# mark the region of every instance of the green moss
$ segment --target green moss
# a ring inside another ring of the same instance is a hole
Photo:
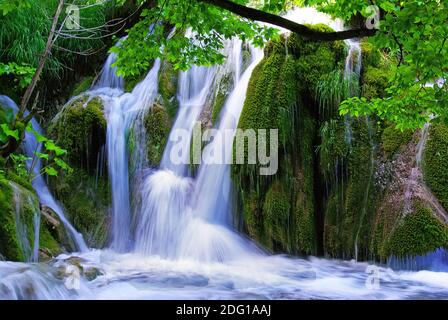
[[[48,131],[49,136],[55,140],[56,144],[60,146],[68,151],[67,159],[71,165],[80,167],[92,173],[96,168],[99,153],[106,140],[106,129],[107,125],[103,113],[103,105],[101,99],[97,97],[90,100],[85,95],[74,101],[58,114],[51,125]]]
[[[78,83],[75,85],[73,90],[71,96],[77,96],[86,91],[90,88],[93,82],[94,78],[90,76],[84,78]]]
[[[290,252],[292,248],[287,248],[291,241],[290,240],[289,229],[291,208],[290,199],[287,192],[283,188],[283,184],[276,180],[272,185],[266,194],[263,207],[263,217],[266,231],[270,238],[273,242],[273,246],[283,251]]]
[[[12,261],[26,261],[30,259],[33,250],[35,234],[34,233],[34,218],[36,214],[40,214],[37,196],[31,191],[14,182],[7,180],[4,176],[0,175],[0,254]],[[49,233],[47,229],[41,224],[40,247],[45,248],[49,247],[54,253],[60,253],[59,245]],[[43,238],[47,241],[42,241]]]
[[[294,180],[295,202],[295,211],[296,241],[298,250],[303,253],[308,254],[316,254],[317,248],[316,219],[315,220],[316,210],[316,197],[314,189],[315,179],[315,170],[314,141],[316,133],[316,122],[305,108],[299,116],[298,125],[298,136],[300,140],[297,157],[298,157],[298,166],[295,170],[292,167],[291,170],[296,171]],[[293,175],[294,171],[289,174]]]
[[[66,214],[76,229],[84,235],[86,241],[90,247],[102,248],[106,243],[109,226],[111,196],[110,193],[110,187],[106,177],[95,177],[82,169],[74,168],[74,172],[63,174],[54,179],[49,180],[51,187],[56,197],[63,204]]]
[[[346,141],[345,137],[347,128],[342,119],[331,119],[331,120],[323,122],[320,129],[321,144],[318,148],[319,153],[320,169],[326,180],[329,181],[334,182],[337,167],[349,153],[349,146]]]
[[[277,174],[271,177],[259,176],[258,165],[235,165],[232,169],[232,175],[235,183],[240,191],[240,197],[246,232],[265,246],[276,251],[285,251],[291,253],[316,254],[317,248],[316,213],[317,208],[315,194],[316,167],[315,144],[317,133],[317,107],[315,103],[315,84],[340,66],[344,58],[345,45],[341,42],[326,43],[307,41],[294,34],[288,38],[268,43],[265,49],[265,57],[252,73],[244,105],[238,126],[241,129],[279,129],[279,168]],[[329,27],[322,25],[312,26],[318,30],[331,31]]]
[[[361,43],[362,61],[363,65],[373,67],[379,67],[382,59],[380,51],[377,49],[375,47],[369,40],[362,40]]]
[[[178,109],[177,90],[178,77],[178,73],[170,62],[163,62],[161,69],[159,73],[159,92],[162,97],[164,105],[171,120],[175,118]]]
[[[429,138],[424,152],[423,165],[424,180],[438,199],[444,208],[448,210],[448,168],[447,164],[448,154],[448,126],[444,124],[437,124],[430,127]]]
[[[383,132],[381,137],[382,141],[382,146],[387,157],[392,157],[400,148],[402,146],[408,143],[412,140],[413,134],[413,130],[408,130],[402,131],[397,129],[393,124],[386,127]]]
[[[280,54],[273,54],[262,61],[254,70],[249,84],[248,91],[238,127],[242,129],[279,129],[280,142],[284,147],[292,132],[291,114],[294,110],[297,103],[297,89],[295,61],[292,57],[286,57]]]
[[[338,65],[344,58],[345,45],[342,41],[328,42],[319,42],[307,40],[302,38],[296,34],[292,34],[288,40],[288,48],[295,56],[299,58],[297,62],[298,66],[298,71],[300,78],[300,83],[306,87],[311,88],[315,88],[317,83],[326,74],[336,69]],[[315,30],[323,32],[331,32],[335,30],[323,24],[318,24],[314,25],[308,26]]]
[[[386,95],[386,88],[388,88],[389,81],[392,77],[390,70],[382,68],[371,67],[367,67],[363,75],[362,94],[365,98],[369,99],[385,97]]]
[[[0,177],[0,253],[9,260],[16,261],[25,261],[24,253],[22,251],[16,233],[16,223],[14,218],[13,197],[13,192],[8,180],[3,177]]]
[[[92,247],[101,247],[105,244],[107,235],[110,203],[109,184],[104,171],[98,172],[101,151],[106,141],[106,121],[104,117],[102,100],[98,97],[88,100],[87,96],[81,96],[60,112],[51,125],[48,132],[58,145],[67,150],[66,160],[75,170],[71,173],[63,172],[56,178],[50,178],[50,186],[56,197],[63,205],[69,219],[77,230],[83,234],[87,243]],[[66,240],[61,239],[67,247],[71,245]]]
[[[148,160],[152,165],[157,166],[160,162],[162,158],[165,146],[169,136],[170,128],[170,120],[165,107],[157,103],[155,103],[149,110],[144,119],[144,125],[146,129],[146,138],[147,156]]]
[[[448,246],[448,228],[436,218],[430,209],[426,207],[421,203],[418,202],[414,204],[414,212],[407,215],[394,231],[387,245],[387,254],[402,257],[421,255],[435,250],[435,249]]]
[[[40,250],[44,252],[50,256],[50,257],[54,257],[60,254],[61,252],[61,248],[59,243],[52,234],[49,229],[52,227],[47,226],[41,219],[41,225],[39,238],[39,242]]]
[[[355,257],[355,243],[358,248],[359,258],[367,258],[367,254],[370,243],[373,221],[375,216],[376,192],[374,181],[375,163],[375,152],[374,148],[376,137],[372,124],[360,119],[355,119],[349,122],[353,133],[353,142],[346,156],[341,157],[338,153],[334,154],[331,163],[335,164],[334,173],[330,181],[331,189],[325,212],[325,238],[324,248],[329,255],[336,257]],[[345,144],[344,140],[334,139],[333,143]],[[337,147],[329,150],[340,150]],[[339,123],[343,125],[343,120]]]
[[[18,174],[15,170],[11,168],[7,168],[5,175],[7,179],[16,183],[26,189],[30,191],[33,191],[33,188],[31,183],[28,177],[23,176]]]

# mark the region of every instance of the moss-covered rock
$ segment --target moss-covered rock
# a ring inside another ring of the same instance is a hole
[[[291,205],[289,196],[281,182],[275,181],[271,186],[266,194],[263,206],[263,217],[267,234],[273,243],[273,247],[287,252],[292,250],[288,246],[290,243],[290,231],[288,227],[290,224]]]
[[[154,166],[158,166],[162,158],[163,154],[169,135],[171,124],[169,116],[165,107],[162,105],[156,102],[148,111],[144,119],[144,124],[146,131],[146,142],[147,158],[150,164]]]
[[[322,77],[334,70],[338,64],[341,64],[345,57],[345,45],[342,41],[326,42],[318,42],[304,39],[296,34],[292,34],[288,39],[288,50],[297,57],[301,57],[297,60],[299,72],[300,83],[306,87],[311,89],[315,87],[318,81],[322,79]],[[323,32],[333,32],[334,30],[326,25],[322,24],[310,25],[312,29]]]
[[[110,187],[107,177],[103,176],[95,176],[90,174],[84,170],[79,168],[74,168],[74,172],[62,174],[55,179],[50,180],[51,188],[56,198],[63,204],[66,215],[72,223],[76,230],[82,233],[86,242],[90,247],[101,248],[106,244],[108,232],[110,225],[110,206],[111,202]]]
[[[380,51],[368,40],[365,39],[361,41],[360,45],[363,65],[374,67],[378,67],[381,65],[382,57]]]
[[[100,152],[105,143],[107,126],[103,111],[103,104],[101,99],[97,97],[91,98],[86,96],[82,96],[77,99],[66,106],[55,118],[49,128],[48,132],[49,136],[55,140],[56,144],[69,151],[68,152],[67,159],[71,165],[79,167],[86,170],[91,173],[96,170],[98,158]]]
[[[216,124],[221,112],[224,105],[233,85],[233,78],[231,74],[225,74],[220,80],[217,87],[211,110],[211,120],[212,124]]]
[[[363,119],[355,119],[350,121],[350,129],[353,135],[352,143],[348,152],[344,155],[337,150],[346,150],[344,146],[346,142],[343,136],[338,139],[333,139],[333,144],[341,144],[343,147],[324,147],[337,153],[325,156],[331,159],[326,161],[335,165],[332,176],[330,171],[325,175],[330,178],[330,193],[326,204],[324,234],[324,247],[327,254],[334,257],[354,257],[357,253],[359,258],[367,258],[372,220],[375,216],[376,192],[374,175],[376,168],[374,160],[376,156],[374,147],[376,138],[373,124]],[[346,126],[344,121],[340,119],[340,124]]]
[[[387,244],[387,256],[393,256],[404,257],[422,255],[433,251],[438,248],[448,247],[448,227],[439,221],[434,215],[431,209],[430,209],[421,203],[417,202],[414,205],[414,211],[406,216],[394,230]]]
[[[58,145],[67,150],[67,154],[64,159],[72,166],[73,172],[60,174],[57,178],[50,178],[50,186],[55,196],[62,204],[69,219],[77,230],[83,234],[88,245],[92,247],[102,248],[106,243],[110,219],[110,191],[104,154],[107,126],[103,111],[103,104],[100,98],[96,97],[92,98],[85,96],[81,96],[67,106],[56,116],[51,125],[48,132]]]
[[[424,179],[432,191],[446,210],[448,210],[448,168],[447,164],[448,154],[448,126],[444,124],[436,124],[430,127],[429,138],[424,152],[423,165]]]
[[[388,83],[392,76],[390,71],[382,68],[367,66],[363,75],[362,94],[365,98],[369,99],[385,97],[386,95],[386,90],[388,87]]]
[[[40,216],[39,203],[37,197],[34,192],[16,183],[6,179],[1,173],[0,176],[0,254],[8,260],[15,261],[30,261],[33,253],[35,234],[35,218]],[[39,246],[39,250],[50,252],[54,255],[61,253],[61,249],[57,241],[51,235],[48,229],[42,222],[40,226]]]
[[[399,150],[401,146],[405,145],[412,140],[413,134],[412,130],[406,130],[402,131],[397,129],[393,123],[383,130],[381,138],[382,142],[382,146],[386,156],[390,158]]]
[[[9,260],[16,261],[26,261],[28,258],[20,243],[19,236],[17,233],[17,223],[15,215],[13,192],[10,182],[3,177],[0,177],[0,253]],[[24,228],[30,228],[32,225],[32,214],[27,213],[20,215],[24,223]],[[29,241],[33,239],[26,239]]]
[[[318,250],[316,215],[317,210],[315,190],[316,184],[316,162],[315,143],[317,139],[318,108],[315,104],[315,95],[314,88],[317,82],[340,65],[343,58],[344,44],[340,42],[330,43],[319,43],[305,40],[293,34],[289,38],[269,43],[265,49],[265,57],[252,73],[244,105],[238,126],[241,129],[279,129],[279,170],[273,177],[260,177],[257,165],[233,165],[233,178],[239,189],[245,229],[249,234],[265,246],[273,250],[292,253],[315,254]],[[332,31],[327,27],[322,25],[312,26],[323,31]]]

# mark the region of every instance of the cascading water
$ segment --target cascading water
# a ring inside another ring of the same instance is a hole
[[[191,139],[194,126],[207,101],[211,94],[211,88],[216,75],[217,67],[204,67],[192,66],[188,71],[180,73],[179,82],[179,89],[177,97],[179,104],[179,113],[175,122],[166,146],[161,163],[161,169],[169,170],[181,176],[187,175],[190,153],[185,151],[190,149]],[[183,152],[177,159],[175,164],[172,160],[172,153],[174,147]],[[174,136],[178,132],[183,132],[182,138],[188,138],[182,140],[182,144],[176,143],[178,137]]]
[[[215,77],[219,74],[217,68],[194,67],[180,75],[178,97],[180,109],[161,163],[161,170],[150,174],[142,186],[142,207],[136,234],[136,252],[152,255],[159,255],[166,258],[181,258],[212,261],[221,261],[229,257],[229,252],[238,250],[242,246],[238,236],[225,227],[210,224],[211,220],[206,218],[196,206],[200,204],[205,210],[214,210],[198,200],[204,196],[199,193],[218,180],[222,180],[225,189],[209,189],[206,197],[213,193],[222,194],[230,190],[230,181],[229,166],[224,164],[205,169],[202,165],[198,172],[204,172],[195,183],[188,175],[188,165],[190,157],[190,147],[193,128],[206,102],[207,98],[211,96],[211,85],[216,82]],[[229,97],[224,108],[224,112],[218,130],[235,129],[241,112],[249,79],[253,69],[261,59],[260,49],[252,59],[252,63],[245,72],[244,76],[240,80],[242,43],[239,39],[235,39],[226,45],[226,54],[233,67],[226,71],[232,73],[235,84],[235,89]],[[212,180],[204,179],[212,169],[216,174]],[[211,143],[208,148],[223,148],[217,141]],[[231,152],[233,135],[225,147]],[[180,137],[176,136],[179,132],[183,133],[181,143],[176,142]],[[173,164],[172,158],[177,158],[178,163]],[[178,150],[185,152],[179,157]],[[210,198],[211,203],[217,199]],[[220,205],[225,206],[227,200]],[[227,215],[232,214],[227,211]]]
[[[108,121],[107,130],[107,150],[109,174],[112,192],[112,214],[113,218],[112,225],[112,248],[117,251],[122,252],[128,251],[132,246],[131,227],[131,211],[129,162],[128,143],[129,135],[133,134],[137,119],[141,124],[145,114],[153,104],[158,94],[158,75],[160,67],[160,59],[155,61],[153,67],[142,82],[138,83],[131,93],[123,93],[123,87],[124,83],[115,73],[114,67],[111,66],[117,57],[112,53],[107,60],[100,80],[88,94],[100,96],[104,102]],[[144,135],[137,134],[132,136],[140,141],[135,141],[135,146],[143,146]],[[138,158],[142,162],[142,157]],[[109,67],[112,71],[105,68]]]
[[[362,54],[360,45],[359,40],[346,40],[346,44],[347,44],[349,48],[345,63],[344,78],[347,83],[347,95],[350,97],[354,96],[358,94],[357,92],[359,87],[359,81],[361,73],[362,63]],[[353,134],[352,129],[350,123],[350,119],[348,115],[346,115],[344,120],[345,124],[345,137],[346,143],[351,147],[353,139]]]
[[[115,53],[110,53],[104,65],[99,78],[97,82],[93,88],[109,88],[122,90],[124,86],[124,81],[123,77],[117,76],[116,73],[117,68],[112,66],[116,62],[117,56]]]
[[[41,204],[48,207],[54,211],[62,222],[67,230],[71,239],[72,239],[77,250],[83,252],[88,250],[82,235],[74,228],[65,216],[62,208],[54,198],[49,190],[47,185],[41,172],[41,159],[36,159],[34,165],[32,159],[27,162],[28,167],[32,169],[35,177],[32,183],[33,187],[37,194]],[[40,150],[41,146],[32,133],[26,131],[24,145],[25,153],[29,158],[34,159],[35,157],[35,152]],[[15,114],[18,110],[18,106],[9,98],[5,96],[0,96],[0,103],[12,109]],[[31,122],[34,129],[41,134],[42,130],[36,120],[32,118]]]

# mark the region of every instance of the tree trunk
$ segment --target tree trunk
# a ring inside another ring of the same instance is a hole
[[[27,106],[41,75],[43,69],[48,56],[50,53],[54,42],[53,42],[58,21],[64,5],[64,0],[60,0],[55,14],[53,20],[51,28],[44,51],[39,61],[39,63],[31,82],[24,94],[22,98],[19,111],[16,118],[20,120],[23,116],[26,110]]]

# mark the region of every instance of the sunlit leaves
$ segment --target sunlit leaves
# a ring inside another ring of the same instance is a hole
[[[224,40],[237,36],[244,41],[252,41],[253,45],[264,46],[265,40],[276,36],[276,30],[246,20],[229,12],[208,4],[194,1],[171,0],[162,1],[154,8],[143,10],[141,21],[128,31],[128,37],[111,51],[118,53],[119,57],[116,63],[119,75],[134,75],[146,71],[154,59],[161,58],[172,62],[176,69],[186,70],[192,65],[213,65],[222,63],[225,57],[221,54]],[[283,1],[273,1],[264,2],[272,10],[277,10],[283,8]],[[186,30],[191,30],[192,37],[186,37]],[[248,2],[243,0],[238,2],[244,4]]]
[[[14,62],[12,62],[5,64],[0,62],[0,76],[5,75],[13,75],[15,76],[14,80],[17,84],[20,89],[27,87],[31,82],[33,76],[35,72],[35,68],[32,67],[26,64],[22,64],[20,65]]]
[[[1,12],[3,16],[5,16],[10,13],[17,10],[29,7],[31,5],[29,0],[0,0],[0,12]]]

